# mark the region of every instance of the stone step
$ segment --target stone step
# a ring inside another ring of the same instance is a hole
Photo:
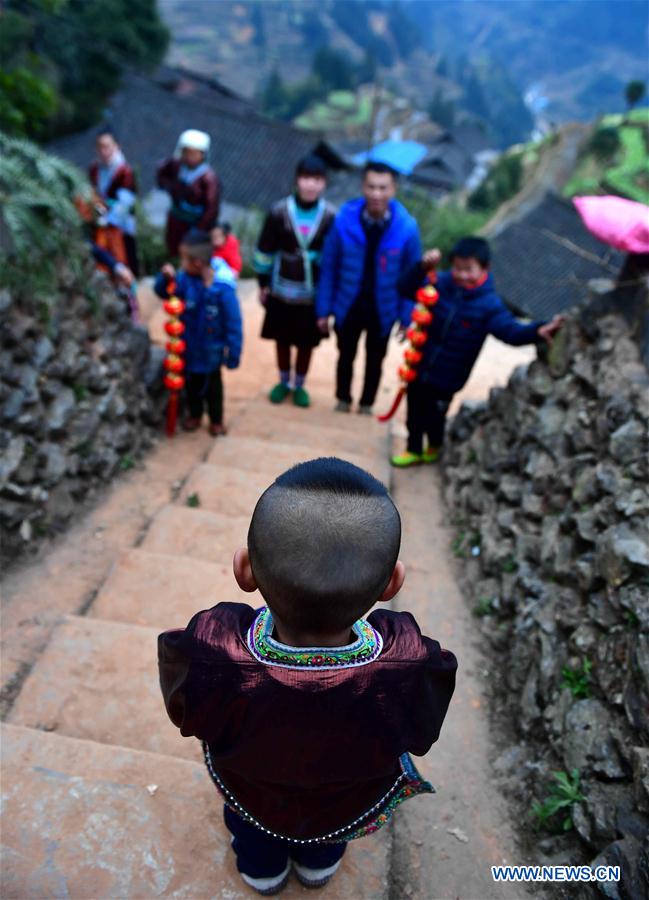
[[[205,463],[196,466],[183,486],[178,500],[179,504],[187,504],[191,497],[200,503],[198,508],[233,517],[245,517],[249,522],[258,499],[272,481],[267,475],[226,466],[218,466]]]
[[[237,437],[244,437],[299,446],[311,446],[315,439],[320,447],[326,448],[328,455],[345,457],[349,454],[358,454],[366,457],[383,458],[387,455],[387,430],[380,440],[372,436],[371,432],[365,432],[361,429],[318,425],[307,428],[302,422],[293,419],[283,420],[279,417],[255,417],[250,411],[251,404],[248,404],[233,426],[231,434]],[[364,417],[368,429],[374,428],[369,423],[369,417]]]
[[[222,564],[181,556],[150,552],[141,548],[133,548],[124,553],[112,569],[88,613],[90,617],[151,627],[163,630],[167,628],[185,626],[196,611],[208,608],[224,600],[251,603],[254,607],[264,604],[258,593],[248,594],[240,589],[233,578],[231,558]]]
[[[11,724],[27,726],[76,738],[200,761],[202,757],[198,740],[183,737],[167,717],[158,682],[157,657],[157,629],[95,619],[70,616],[65,618],[54,632],[48,645],[25,682],[9,716]]]
[[[246,900],[258,896],[243,884],[236,870],[227,830],[222,822],[221,803],[202,764],[119,747],[112,747],[13,725],[1,726],[3,757],[2,898],[53,897],[106,900],[117,898],[215,898],[219,900]],[[386,830],[351,844],[339,872],[319,895],[332,900],[358,900],[388,897],[390,833]],[[305,898],[310,894],[291,877],[283,898]],[[156,785],[153,795],[146,787]]]
[[[274,441],[270,442],[249,437],[238,437],[231,435],[225,441],[218,440],[207,458],[209,464],[217,466],[226,466],[243,470],[262,473],[268,477],[268,485],[280,474],[295,464],[319,457],[331,454],[330,447],[318,442],[316,434],[313,436],[314,444],[295,445]],[[385,483],[389,477],[387,459],[351,453],[345,453],[343,458],[370,472]]]
[[[312,404],[308,409],[297,408],[288,400],[282,404],[274,405],[264,399],[251,399],[237,424],[243,424],[246,419],[265,427],[281,424],[298,424],[305,428],[305,439],[310,431],[314,437],[324,428],[333,432],[341,432],[347,435],[353,434],[360,438],[365,445],[370,446],[377,442],[381,445],[387,437],[388,425],[378,422],[374,416],[361,416],[354,412],[348,413],[334,412],[332,400],[321,393],[311,393]],[[363,453],[362,448],[355,452]],[[323,442],[317,437],[318,444]]]
[[[146,534],[141,546],[143,550],[168,556],[179,556],[208,561],[219,566],[231,569],[232,559],[235,551],[238,547],[246,545],[250,517],[229,515],[213,512],[203,509],[177,505],[168,505],[161,508]],[[234,591],[236,587],[233,577],[232,584]]]

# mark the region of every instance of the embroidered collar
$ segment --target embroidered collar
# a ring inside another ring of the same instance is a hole
[[[272,637],[273,627],[272,613],[265,607],[260,610],[247,633],[247,644],[250,651],[257,660],[265,664],[287,668],[318,670],[345,668],[364,665],[375,660],[381,653],[383,646],[382,636],[365,620],[360,618],[351,628],[357,638],[353,643],[340,647],[318,647],[296,648],[281,643]]]

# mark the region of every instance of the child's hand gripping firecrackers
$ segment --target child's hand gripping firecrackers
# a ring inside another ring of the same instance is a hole
[[[428,273],[428,283],[419,289],[415,295],[416,303],[411,320],[411,324],[404,334],[409,341],[409,345],[404,354],[404,363],[397,369],[402,384],[399,389],[391,407],[387,413],[378,417],[379,421],[384,422],[389,420],[396,412],[408,385],[417,379],[417,368],[423,357],[423,348],[428,339],[428,330],[434,319],[434,314],[432,310],[438,299],[438,293],[434,285],[436,275],[435,268],[441,257],[439,250],[435,249],[426,253],[422,261],[422,266]]]

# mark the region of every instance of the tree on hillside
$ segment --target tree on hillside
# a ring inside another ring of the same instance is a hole
[[[285,113],[288,101],[288,96],[287,91],[278,69],[274,67],[270,74],[262,91],[260,100],[262,111],[266,113],[270,116],[281,118]]]
[[[646,86],[645,82],[638,80],[632,80],[625,86],[625,97],[627,104],[629,110],[635,106],[644,96],[646,92]]]
[[[618,130],[614,127],[600,127],[594,131],[589,142],[589,148],[595,157],[601,161],[608,161],[613,157],[619,148],[620,144],[620,138]]]
[[[327,47],[322,47],[315,52],[311,68],[312,74],[322,81],[330,90],[351,90],[355,85],[355,74],[348,58],[345,54]]]
[[[251,23],[254,29],[253,44],[259,48],[264,48],[266,45],[266,36],[264,20],[260,2],[253,3],[250,15],[251,19]]]
[[[428,113],[432,121],[447,129],[451,129],[455,123],[455,106],[452,100],[445,100],[442,92],[438,89],[428,107]]]
[[[3,68],[0,84],[0,125],[12,133],[40,137],[47,137],[83,128],[97,121],[108,98],[118,87],[123,72],[128,68],[146,70],[158,64],[166,52],[169,35],[158,14],[156,0],[6,0],[2,18],[0,46]]]

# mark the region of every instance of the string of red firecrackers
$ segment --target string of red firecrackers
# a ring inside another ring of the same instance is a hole
[[[167,285],[168,298],[163,305],[165,311],[170,317],[164,326],[168,339],[165,346],[168,353],[163,364],[165,370],[164,383],[169,392],[166,420],[166,435],[172,438],[175,432],[178,413],[179,395],[185,383],[183,372],[185,365],[183,358],[187,343],[181,338],[185,330],[185,324],[179,319],[185,308],[185,303],[175,295],[176,285],[172,279]]]
[[[388,412],[382,416],[378,416],[378,421],[385,422],[392,418],[396,412],[407,389],[408,385],[416,380],[418,373],[417,368],[423,357],[423,348],[428,339],[428,329],[434,319],[434,314],[431,309],[437,302],[439,298],[438,292],[434,285],[436,278],[436,273],[432,272],[427,275],[428,283],[419,289],[415,295],[416,303],[412,316],[411,324],[406,332],[406,336],[410,343],[404,354],[404,361],[397,371],[402,383]]]

